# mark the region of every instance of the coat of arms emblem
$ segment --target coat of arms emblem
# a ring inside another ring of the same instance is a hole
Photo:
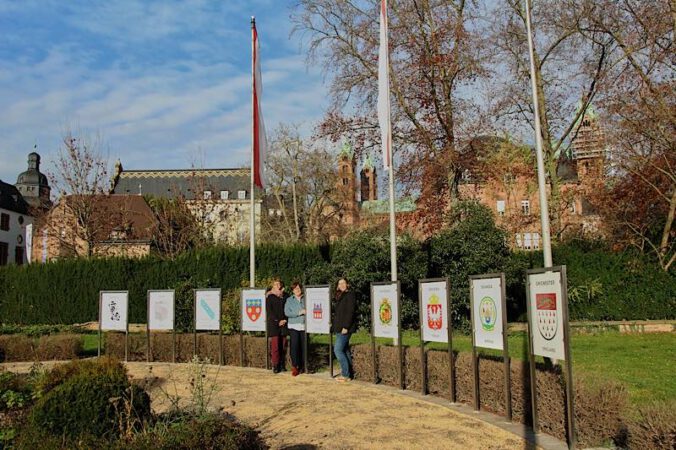
[[[380,303],[379,310],[379,317],[382,324],[387,325],[391,323],[393,315],[392,312],[392,308],[388,299],[382,299]]]
[[[439,300],[438,296],[436,294],[432,294],[427,305],[427,321],[428,327],[432,330],[440,330],[443,324],[442,311],[442,305]]]
[[[312,314],[313,312],[313,318],[317,320],[321,320],[323,316],[323,310],[321,302],[313,305]]]
[[[246,299],[246,313],[250,320],[253,322],[257,321],[260,318],[262,310],[262,300],[257,298],[253,299]]]
[[[482,328],[486,331],[493,331],[496,323],[497,315],[497,309],[496,305],[494,301],[491,297],[487,296],[480,301],[479,306],[479,314]]]
[[[556,336],[558,328],[558,316],[556,302],[556,293],[540,293],[536,295],[536,312],[537,328],[544,339],[551,340]]]

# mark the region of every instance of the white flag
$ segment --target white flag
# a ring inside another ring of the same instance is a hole
[[[381,0],[380,23],[380,43],[378,63],[378,118],[381,131],[381,141],[383,156],[384,168],[389,169],[392,157],[391,138],[390,105],[389,64],[388,33],[387,16],[387,0]]]
[[[261,188],[265,188],[265,157],[267,149],[267,143],[266,134],[261,105],[262,89],[262,82],[259,52],[259,42],[255,22],[252,21],[253,53],[253,146],[253,158],[254,184]]]
[[[33,226],[32,224],[28,224],[25,228],[26,255],[26,260],[30,265],[32,258],[32,252],[33,230]]]

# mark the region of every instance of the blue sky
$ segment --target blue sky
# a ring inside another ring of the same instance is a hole
[[[26,166],[26,157],[36,143],[43,160],[43,169],[48,171],[66,129],[81,130],[90,137],[99,134],[112,163],[119,157],[126,169],[187,168],[193,161],[208,167],[236,167],[249,165],[251,104],[250,17],[255,14],[260,38],[263,76],[263,108],[268,134],[280,121],[304,123],[306,131],[321,117],[328,102],[320,69],[307,67],[299,36],[289,37],[292,26],[289,17],[293,0],[137,0],[88,1],[84,0],[0,0],[0,180],[13,183]]]

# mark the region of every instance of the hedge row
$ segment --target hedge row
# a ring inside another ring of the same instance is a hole
[[[11,266],[0,268],[0,323],[39,324],[70,324],[97,321],[99,290],[128,290],[130,294],[130,322],[143,324],[146,319],[146,292],[150,289],[176,289],[179,297],[178,324],[189,324],[192,319],[192,288],[221,287],[226,295],[248,283],[249,254],[247,247],[215,247],[183,254],[174,259],[165,259],[155,256],[139,259],[115,259],[69,260],[21,267]],[[450,277],[455,326],[466,326],[468,318],[468,275],[504,271],[506,275],[508,314],[509,321],[525,320],[525,271],[542,265],[542,253],[510,252],[499,239],[485,240],[485,236],[499,231],[489,230],[472,235],[466,230],[448,229],[423,244],[404,234],[398,240],[399,278],[402,284],[402,322],[406,328],[415,328],[418,322],[417,279],[444,276]],[[575,244],[566,244],[554,248],[554,263],[567,265],[571,320],[655,320],[676,318],[676,273],[662,271],[654,263],[639,255],[628,253],[613,253],[601,247],[586,248]],[[369,326],[369,282],[389,280],[389,244],[387,236],[371,232],[361,232],[327,247],[308,245],[265,245],[257,248],[257,279],[264,285],[273,276],[279,275],[288,283],[296,277],[307,284],[333,283],[338,276],[347,276],[357,294],[362,326]]]

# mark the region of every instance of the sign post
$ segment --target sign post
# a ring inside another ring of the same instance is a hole
[[[305,317],[306,324],[305,325],[306,337],[305,341],[306,369],[307,371],[307,337],[309,333],[318,334],[326,334],[329,338],[329,363],[332,367],[331,347],[331,310],[330,285],[316,285],[314,286],[306,286],[305,291],[306,312]],[[333,376],[332,368],[331,366],[331,376]]]
[[[172,362],[175,362],[175,355],[176,351],[175,344],[176,343],[175,336],[175,294],[174,290],[147,290],[147,362],[150,362],[152,353],[151,348],[151,331],[157,330],[165,331],[172,330]]]
[[[569,448],[574,448],[576,443],[574,417],[574,406],[571,353],[570,348],[570,333],[569,329],[566,266],[560,266],[527,271],[527,301],[528,317],[529,357],[533,426],[533,430],[537,433],[539,428],[537,410],[537,393],[535,355],[565,361],[566,394],[567,438]]]
[[[99,298],[99,321],[98,344],[98,350],[97,355],[101,357],[101,340],[103,331],[119,331],[125,333],[125,361],[128,361],[128,291],[100,291]]]
[[[437,278],[433,279],[423,279],[418,281],[420,305],[419,315],[420,319],[421,377],[421,388],[423,396],[427,394],[427,363],[425,349],[425,342],[439,342],[448,344],[450,378],[451,397],[453,397],[454,388],[452,344],[452,326],[449,319],[450,315],[450,294],[448,278]]]
[[[221,288],[214,288],[212,289],[195,289],[194,292],[195,303],[194,308],[195,313],[194,326],[194,355],[197,355],[197,331],[218,331],[219,341],[219,365],[223,365],[223,346],[221,320]]]
[[[399,380],[400,388],[404,390],[403,363],[403,345],[401,339],[400,312],[400,282],[385,282],[371,283],[372,332],[372,341],[374,372],[374,382],[378,382],[376,362],[377,364],[375,338],[380,337],[395,339],[398,347],[399,369]]]
[[[474,410],[480,410],[479,373],[477,347],[498,350],[502,350],[504,366],[504,390],[506,418],[511,421],[512,412],[511,399],[511,372],[508,348],[508,333],[506,309],[505,278],[504,273],[489,274],[470,276],[470,303],[472,334],[472,344],[474,383]]]
[[[266,366],[267,368],[268,351],[266,318],[265,289],[246,288],[242,290],[240,306],[241,327],[240,328],[240,363],[243,368],[244,364],[244,340],[243,335],[244,331],[266,332]]]

